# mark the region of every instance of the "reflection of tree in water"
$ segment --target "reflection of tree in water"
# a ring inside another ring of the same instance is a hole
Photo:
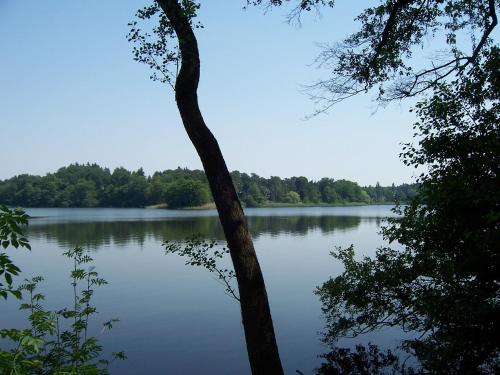
[[[398,353],[388,350],[382,350],[377,346],[370,343],[366,345],[359,344],[352,348],[331,347],[331,351],[320,356],[324,360],[320,367],[316,369],[316,375],[392,375],[396,374],[403,375],[422,375],[425,373],[408,365],[404,359],[399,358]]]
[[[149,221],[114,221],[92,222],[70,222],[43,224],[37,225],[36,221],[31,222],[29,229],[29,238],[44,238],[48,241],[57,243],[62,246],[74,246],[78,244],[84,244],[92,248],[97,248],[103,246],[123,246],[133,243],[141,246],[149,239],[161,241],[167,238],[172,239],[183,239],[197,233],[204,235],[209,233],[212,238],[222,238],[223,234],[217,219],[212,217],[202,217],[194,219],[184,219]]]
[[[104,246],[124,246],[130,243],[142,246],[146,240],[151,239],[158,241],[162,241],[166,239],[175,240],[183,239],[197,235],[208,238],[223,240],[224,236],[217,217],[198,217],[196,218],[189,218],[149,221],[117,221],[45,223],[34,220],[30,223],[29,234],[30,239],[43,238],[51,242],[56,242],[63,246],[72,246],[84,244],[92,248]],[[253,236],[257,238],[263,235],[279,236],[285,234],[304,236],[311,231],[319,230],[324,234],[331,234],[336,231],[343,231],[357,228],[361,222],[367,222],[380,224],[380,218],[372,218],[349,216],[255,216],[247,218]]]
[[[255,216],[248,218],[249,223],[252,234],[256,237],[263,235],[277,236],[281,234],[306,235],[309,231],[318,230],[325,234],[355,228],[359,226],[363,218],[352,216],[269,216],[263,217]]]

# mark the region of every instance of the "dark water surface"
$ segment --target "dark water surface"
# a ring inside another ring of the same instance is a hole
[[[95,301],[99,313],[94,320],[95,326],[115,316],[121,320],[111,331],[102,332],[96,327],[94,332],[107,352],[124,350],[128,357],[127,361],[112,364],[111,374],[249,374],[249,370],[238,304],[224,293],[224,288],[206,270],[185,266],[182,258],[175,255],[165,255],[161,245],[165,239],[180,240],[195,234],[208,238],[224,239],[215,210],[199,211],[179,211],[144,209],[30,209],[29,237],[33,249],[31,253],[20,250],[8,251],[23,271],[23,277],[41,274],[46,278],[40,289],[47,295],[46,308],[57,309],[71,305],[72,293],[69,279],[70,261],[60,254],[70,248],[80,244],[90,249],[98,271],[110,284],[97,289]],[[339,274],[341,268],[329,254],[334,247],[354,244],[360,254],[371,255],[383,242],[378,232],[385,217],[392,216],[389,206],[346,207],[246,209],[246,211],[266,283],[281,356],[286,372],[292,374],[298,369],[307,375],[322,362],[317,356],[326,351],[319,334],[324,325],[319,301],[312,291],[330,277]],[[26,320],[10,299],[7,304],[1,303],[0,327],[21,327]],[[396,335],[376,336],[377,342],[390,346],[396,342]]]

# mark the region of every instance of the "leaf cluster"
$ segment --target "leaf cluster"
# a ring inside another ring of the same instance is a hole
[[[133,50],[134,61],[145,64],[151,68],[153,72],[150,77],[153,81],[157,81],[168,84],[174,91],[177,76],[179,72],[181,57],[177,38],[173,27],[170,21],[166,15],[161,9],[160,5],[155,0],[154,4],[150,5],[138,10],[135,16],[137,18],[128,24],[130,29],[126,39],[134,45]],[[181,0],[180,5],[192,28],[202,28],[201,23],[194,21],[201,4],[191,0]]]
[[[221,247],[216,240],[208,241],[198,236],[195,236],[184,241],[165,241],[163,244],[166,254],[176,254],[182,257],[186,257],[185,265],[201,267],[216,275],[219,282],[224,286],[226,295],[227,294],[239,302],[239,296],[232,283],[235,277],[235,271],[230,269],[225,268],[218,263],[229,254],[229,249],[225,247]]]
[[[20,291],[12,286],[14,277],[19,275],[20,269],[14,264],[10,258],[3,250],[10,246],[17,248],[22,247],[31,250],[28,239],[24,235],[23,229],[28,223],[28,215],[20,208],[11,209],[2,205],[0,208],[0,242],[1,246],[0,255],[0,278],[4,278],[0,283],[0,298],[6,299],[9,293],[17,298],[21,297]]]
[[[247,5],[258,6],[263,6],[267,8],[283,6],[288,4],[292,2],[294,7],[290,15],[289,20],[295,17],[300,17],[300,13],[304,11],[310,11],[325,6],[333,7],[336,1],[332,0],[247,0]]]

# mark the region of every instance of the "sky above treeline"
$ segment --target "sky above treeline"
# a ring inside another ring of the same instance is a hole
[[[94,163],[111,168],[122,166],[132,170],[143,166],[146,173],[179,167],[201,168],[201,164],[183,129],[171,88],[149,79],[149,68],[132,60],[132,45],[127,40],[128,24],[137,9],[149,3],[145,1],[59,0],[29,1],[0,0],[0,32],[2,36],[2,57],[0,61],[0,180],[24,173],[44,174],[74,162]],[[335,9],[304,15],[301,27],[285,23],[287,8],[266,12],[261,7],[243,10],[244,0],[211,0],[202,2],[199,18],[205,28],[197,30],[202,67],[199,97],[205,120],[219,141],[229,169],[266,176],[304,176],[310,179],[328,177],[349,179],[365,185],[413,182],[414,170],[403,165],[398,156],[403,142],[411,141],[414,116],[408,113],[409,102],[377,109],[372,94],[362,95],[337,105],[326,114],[304,120],[316,107],[303,91],[303,86],[327,76],[327,72],[316,67],[313,61],[321,51],[320,44],[338,42],[359,26],[353,19],[369,2],[339,1]]]

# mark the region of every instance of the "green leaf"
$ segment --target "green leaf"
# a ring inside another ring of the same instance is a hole
[[[11,286],[12,284],[12,275],[10,273],[6,273],[5,275],[5,279],[8,285]]]

